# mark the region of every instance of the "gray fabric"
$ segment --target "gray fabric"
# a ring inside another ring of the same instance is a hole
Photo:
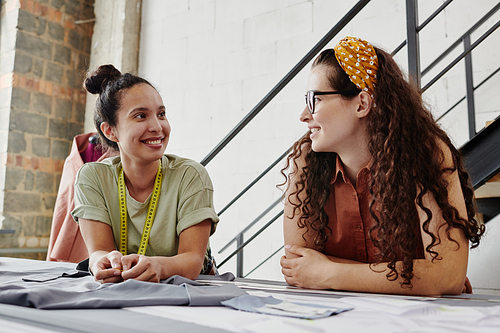
[[[23,324],[33,326],[29,332],[38,332],[37,328],[49,330],[57,332],[88,333],[104,332],[111,333],[117,332],[122,333],[138,333],[142,332],[153,333],[178,332],[187,333],[212,333],[229,332],[222,329],[214,328],[206,326],[202,326],[203,323],[197,324],[180,321],[153,315],[120,309],[74,309],[50,310],[50,311],[4,304],[0,304],[0,319],[12,322],[18,322]],[[0,332],[4,332],[5,328],[0,326]]]
[[[45,282],[57,279],[63,277],[72,277],[72,278],[89,276],[89,274],[90,273],[76,270],[68,270],[70,271],[65,271],[61,273],[50,273],[32,274],[28,276],[22,278],[23,281],[30,282]]]
[[[198,281],[194,281],[178,275],[175,275],[161,282],[168,284],[181,285],[179,284],[185,283],[196,286],[202,286],[206,284]],[[234,274],[227,272],[221,275],[200,275],[197,279],[201,280],[212,281],[216,282],[219,281],[234,281],[235,279]]]
[[[317,304],[308,304],[288,302],[287,303],[299,306],[302,311],[289,311],[270,307],[267,305],[274,305],[274,306],[286,303],[271,296],[266,297],[262,297],[247,295],[242,296],[238,297],[222,302],[223,305],[239,310],[249,312],[273,315],[291,317],[305,319],[318,319],[341,313],[353,309],[348,307],[344,308],[337,308],[329,307]],[[311,313],[316,311],[320,313]]]
[[[119,308],[124,307],[160,305],[220,306],[222,301],[246,294],[247,293],[233,285],[210,286],[178,276],[174,276],[160,283],[154,283],[132,280],[114,284],[101,284],[95,281],[93,277],[74,270],[62,269],[48,269],[22,273],[9,271],[0,271],[0,303],[45,309]]]
[[[60,267],[50,268],[27,271],[25,272],[0,270],[0,303],[3,303],[3,292],[12,289],[18,290],[23,289],[28,290],[42,288],[56,288],[59,290],[63,290],[77,292],[84,292],[97,289],[102,285],[93,278],[84,272],[80,272]]]
[[[78,277],[88,276],[90,274],[87,272],[79,271],[62,267],[55,267],[53,268],[47,268],[25,271],[15,270],[10,270],[0,269],[0,285],[9,282],[17,281],[19,282],[23,280],[27,281],[31,280],[34,282],[44,282],[57,279],[64,276],[71,277],[71,276]]]

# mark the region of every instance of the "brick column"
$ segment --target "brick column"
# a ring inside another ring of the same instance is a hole
[[[24,256],[42,259],[46,256],[43,250],[47,247],[54,205],[64,161],[69,152],[72,140],[75,135],[83,132],[84,125],[86,96],[81,86],[89,63],[93,22],[85,21],[94,18],[93,0],[2,0],[1,22],[0,123],[0,194],[0,202],[2,209],[2,229],[16,229],[13,235],[0,235],[0,248],[21,249],[34,253]]]

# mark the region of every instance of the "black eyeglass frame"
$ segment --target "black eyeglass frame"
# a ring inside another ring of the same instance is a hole
[[[314,114],[315,112],[315,96],[318,95],[333,95],[337,94],[344,95],[358,95],[360,92],[360,90],[356,90],[336,91],[320,91],[308,90],[305,96],[305,101],[308,108],[308,110],[310,114]]]

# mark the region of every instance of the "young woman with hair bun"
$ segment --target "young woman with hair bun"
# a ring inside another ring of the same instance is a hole
[[[159,93],[146,79],[130,74],[123,74],[111,65],[103,65],[89,75],[84,84],[87,91],[98,95],[94,116],[94,122],[103,142],[110,147],[119,151],[119,156],[106,159],[101,162],[87,163],[79,170],[75,184],[75,208],[71,214],[80,226],[81,232],[89,252],[89,267],[96,279],[102,282],[118,282],[130,279],[158,282],[175,274],[194,279],[201,273],[212,274],[216,271],[210,251],[209,237],[214,231],[219,220],[213,208],[213,187],[208,173],[200,164],[189,159],[165,153],[171,130],[166,114],[166,109]]]
[[[306,105],[299,118],[308,125],[309,132],[295,144],[283,171],[288,170],[286,177],[284,232],[286,254],[281,258],[282,273],[289,284],[306,288],[401,294],[435,295],[471,292],[472,288],[466,276],[469,244],[473,247],[477,246],[485,227],[475,220],[473,192],[459,154],[447,135],[436,123],[425,106],[417,88],[406,80],[391,55],[359,38],[347,37],[332,49],[324,50],[314,61],[307,86]]]

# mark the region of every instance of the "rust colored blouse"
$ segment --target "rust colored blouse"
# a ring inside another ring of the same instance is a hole
[[[325,210],[329,218],[329,226],[332,231],[322,252],[327,255],[348,259],[360,262],[369,263],[377,262],[379,250],[373,245],[368,232],[375,222],[371,216],[369,210],[369,206],[371,198],[368,187],[370,176],[370,170],[366,167],[359,171],[357,178],[356,187],[352,184],[345,173],[343,166],[339,157],[337,155],[336,170],[332,177],[330,188],[330,195],[325,206]],[[417,253],[417,258],[424,258],[423,246],[419,227],[415,236],[420,239],[418,249],[414,249]]]

